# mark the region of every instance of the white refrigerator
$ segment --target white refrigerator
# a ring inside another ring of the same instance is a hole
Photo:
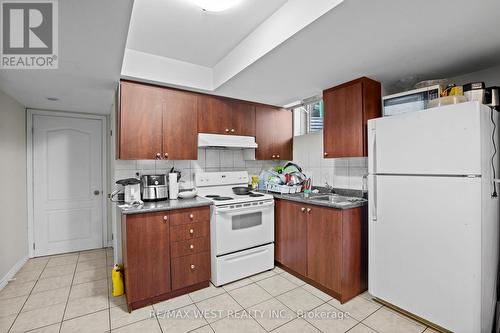
[[[497,122],[497,112],[477,102],[466,103],[370,120],[368,124],[369,210],[369,293],[376,298],[415,315],[450,331],[469,333],[482,332],[491,333],[495,309],[499,238],[499,199],[492,196],[493,188],[493,169],[491,163],[494,150],[492,140],[493,125],[490,116]],[[498,175],[498,155],[493,160]]]

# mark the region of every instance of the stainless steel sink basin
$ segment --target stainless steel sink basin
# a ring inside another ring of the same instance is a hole
[[[349,204],[357,202],[361,202],[365,200],[364,199],[355,197],[349,197],[337,195],[317,195],[319,196],[314,196],[309,199],[312,201],[317,201],[334,203],[341,204]]]

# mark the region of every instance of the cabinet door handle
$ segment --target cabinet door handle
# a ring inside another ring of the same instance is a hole
[[[275,157],[275,155],[272,155],[273,160]]]
[[[194,234],[194,229],[190,229],[189,232],[190,234]]]
[[[305,212],[306,209],[303,207],[301,208],[301,212]]]
[[[311,208],[307,208],[307,212],[309,213],[313,210]]]
[[[325,157],[329,155],[328,154],[327,152],[324,152],[324,155]]]
[[[235,129],[231,129],[231,133],[234,133],[235,131]]]
[[[168,158],[169,156],[168,152],[167,154],[166,152],[164,155],[165,158]]]
[[[277,158],[281,158],[280,157],[279,153],[278,155],[276,155]]]
[[[194,249],[194,244],[190,244],[189,248],[192,249]]]
[[[189,216],[190,219],[193,219],[194,217],[195,216],[191,213]]]
[[[156,159],[161,159],[161,154],[160,153],[156,153]]]
[[[168,216],[164,216],[163,219],[164,222],[167,222],[168,220]]]
[[[195,270],[195,265],[193,264],[190,266],[191,270]]]
[[[228,127],[227,129],[226,127],[225,132],[228,133],[229,131]]]

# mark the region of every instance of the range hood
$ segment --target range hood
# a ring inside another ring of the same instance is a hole
[[[198,133],[198,147],[214,147],[237,148],[250,148],[254,149],[258,147],[254,137],[250,136],[224,135],[216,134]]]

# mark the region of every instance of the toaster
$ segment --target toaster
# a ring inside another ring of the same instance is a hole
[[[161,175],[143,175],[141,178],[141,183],[142,201],[155,201],[164,200],[168,199],[168,186],[167,175],[163,174]]]

